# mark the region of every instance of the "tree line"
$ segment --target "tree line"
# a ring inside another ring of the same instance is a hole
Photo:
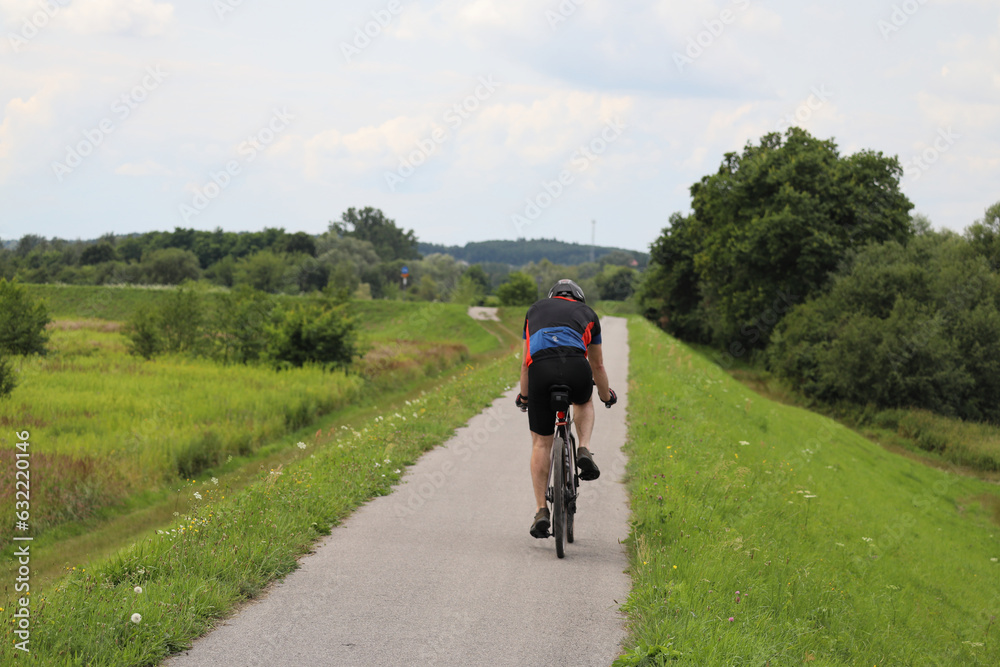
[[[914,206],[898,187],[902,169],[897,158],[869,150],[844,156],[832,140],[819,140],[797,127],[782,134],[770,133],[738,153],[727,153],[717,171],[691,186],[692,213],[675,213],[651,249],[651,263],[637,299],[644,314],[680,339],[714,346],[717,360],[728,367],[740,359],[755,362],[817,400],[874,408],[922,408],[960,418],[1000,422],[1000,202],[993,205],[962,234],[933,230],[926,217],[910,214]]]
[[[73,242],[27,234],[9,248],[0,248],[0,277],[34,283],[176,285],[199,281],[227,288],[248,288],[271,294],[300,294],[321,293],[381,299],[403,299],[499,305],[508,303],[498,296],[498,288],[511,279],[512,267],[519,267],[534,277],[539,292],[547,288],[553,264],[547,258],[531,262],[528,258],[550,251],[554,256],[581,259],[581,246],[550,241],[511,242],[521,255],[510,254],[511,263],[488,261],[473,263],[440,251],[422,255],[414,231],[400,228],[380,210],[368,207],[359,210],[351,207],[318,236],[276,228],[244,233],[187,229],[122,236],[107,235],[94,242]],[[608,299],[625,299],[633,293],[644,255],[606,248],[597,261],[568,265],[556,263],[557,273],[589,282],[593,294]],[[408,275],[404,286],[402,273],[405,267]]]

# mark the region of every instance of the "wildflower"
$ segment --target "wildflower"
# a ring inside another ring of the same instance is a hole
[[[306,449],[307,445],[303,442],[302,443],[301,441],[297,443],[297,447],[300,449]]]
[[[233,458],[232,454],[231,456],[230,454],[227,459],[227,464],[231,462]]]
[[[748,446],[750,443],[748,441],[742,440],[738,443],[742,446]]]
[[[401,472],[401,470],[397,468],[394,472],[396,474],[400,474]]]
[[[387,458],[383,460],[385,464],[390,464],[391,462],[391,460]]]
[[[842,543],[836,542],[835,544],[840,547],[844,547],[845,545]]]
[[[138,594],[140,594],[144,591],[143,590],[141,586],[137,586],[134,588],[134,592]]]
[[[194,492],[194,497],[198,500],[202,500],[202,497],[200,493],[198,492]]]
[[[381,467],[381,464],[377,462],[375,462],[375,468],[377,468]]]
[[[218,485],[219,481],[218,478],[214,477],[211,478],[211,483],[214,485]]]
[[[418,417],[418,413],[417,412],[413,412],[412,414],[413,418],[417,418]]]
[[[862,537],[861,539],[867,543],[871,543],[873,541],[872,538],[866,537]]]
[[[991,562],[997,563],[998,562],[998,558],[994,557],[995,558],[990,558]]]
[[[136,624],[137,624],[141,623],[142,617],[139,613],[134,613],[131,617],[131,621]]]
[[[804,496],[806,498],[815,498],[818,496],[813,494],[809,494]]]
[[[729,617],[729,622],[734,622],[734,617]]]

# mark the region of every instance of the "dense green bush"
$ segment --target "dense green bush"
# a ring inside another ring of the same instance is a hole
[[[0,399],[10,395],[17,385],[17,377],[12,363],[10,359],[0,353]]]
[[[498,287],[497,294],[503,306],[525,306],[533,304],[538,298],[538,289],[534,280],[526,274],[519,272],[514,272],[509,275],[507,282]]]
[[[46,306],[32,298],[25,287],[17,282],[0,278],[0,353],[21,354],[45,354],[48,337],[46,326],[50,320]]]
[[[966,419],[1000,421],[1000,278],[966,240],[952,233],[930,233],[914,238],[906,247],[896,243],[870,246],[862,251],[836,275],[831,292],[792,309],[775,330],[768,353],[770,370],[794,383],[806,394],[830,403],[842,401],[885,408],[921,408]]]
[[[274,316],[274,323],[267,327],[268,335],[266,357],[277,367],[291,366],[300,367],[306,364],[315,364],[329,368],[347,368],[357,352],[357,340],[355,324],[346,314],[343,306],[332,307],[310,304],[277,311]]]

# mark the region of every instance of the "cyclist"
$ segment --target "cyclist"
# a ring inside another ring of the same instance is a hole
[[[583,291],[573,280],[562,279],[550,289],[547,298],[539,300],[527,310],[524,327],[525,346],[520,378],[520,392],[514,402],[523,411],[527,411],[532,439],[531,473],[537,510],[529,532],[533,537],[543,538],[549,535],[550,518],[545,498],[554,433],[555,413],[550,406],[550,386],[562,384],[571,387],[570,400],[575,406],[575,421],[579,438],[577,461],[581,480],[596,480],[600,473],[590,450],[590,441],[594,423],[593,388],[595,384],[601,401],[609,408],[617,402],[617,397],[611,389],[603,363],[601,328],[598,316],[586,303]]]

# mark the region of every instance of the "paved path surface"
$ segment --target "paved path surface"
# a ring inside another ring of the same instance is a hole
[[[629,589],[624,550],[619,542],[627,536],[628,506],[621,479],[625,460],[619,449],[625,438],[627,353],[625,320],[603,319],[605,362],[621,402],[609,411],[599,404],[593,450],[603,473],[598,480],[583,484],[574,543],[568,546],[565,559],[556,559],[553,539],[536,540],[527,533],[534,511],[528,464],[530,444],[526,417],[513,406],[514,389],[463,428],[447,444],[424,455],[392,493],[367,503],[321,542],[314,553],[302,559],[300,568],[195,644],[191,650],[164,663],[172,667],[207,666],[261,666],[538,665],[609,666],[618,654],[624,631],[619,608]]]

